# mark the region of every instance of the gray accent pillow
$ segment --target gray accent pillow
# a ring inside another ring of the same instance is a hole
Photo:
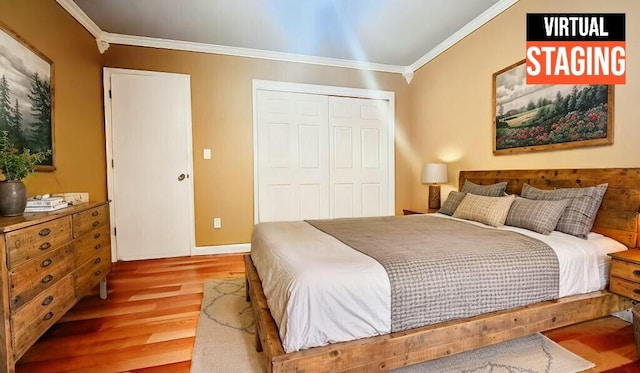
[[[522,189],[521,196],[525,198],[537,200],[554,200],[569,199],[570,201],[560,218],[556,227],[556,230],[581,238],[586,239],[594,223],[597,212],[607,188],[609,184],[606,183],[591,187],[579,188],[562,188],[551,190],[542,190],[525,183]]]
[[[466,193],[455,191],[451,191],[439,210],[438,212],[444,214],[451,216],[455,211],[460,203],[465,197]]]
[[[496,197],[480,196],[469,193],[464,198],[455,211],[453,217],[475,221],[492,226],[497,227],[503,226],[509,210],[511,205],[515,198],[515,195]]]
[[[556,201],[548,200],[534,200],[517,197],[512,204],[506,219],[505,224],[506,225],[528,229],[546,235],[550,234],[555,228],[562,214],[570,201],[569,199],[564,199]]]
[[[502,182],[494,184],[488,185],[479,185],[469,181],[465,179],[461,192],[465,193],[469,193],[477,195],[495,197],[500,197],[504,196],[507,186],[507,182]]]

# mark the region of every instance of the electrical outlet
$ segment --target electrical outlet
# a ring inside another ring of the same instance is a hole
[[[218,229],[221,228],[221,218],[214,218],[213,221],[213,227],[214,229]]]
[[[203,158],[206,160],[210,160],[212,156],[211,153],[211,149],[206,148],[208,149],[203,149]]]

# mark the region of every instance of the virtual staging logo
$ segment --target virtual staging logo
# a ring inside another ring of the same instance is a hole
[[[625,14],[535,14],[527,14],[526,84],[625,84],[626,76]]]

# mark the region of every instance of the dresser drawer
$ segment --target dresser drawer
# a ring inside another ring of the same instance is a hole
[[[17,312],[11,316],[11,326],[13,333],[13,340],[14,354],[17,360],[37,339],[67,311],[72,307],[75,302],[72,274],[69,274],[48,289],[41,293]]]
[[[71,217],[67,216],[55,220],[10,232],[5,235],[5,240],[9,258],[8,262],[9,268],[13,268],[22,263],[41,255],[45,252],[50,251],[67,243],[72,240]]]
[[[627,297],[636,301],[640,301],[640,283],[634,282],[616,277],[611,277],[610,280],[609,290],[614,293]]]
[[[624,261],[613,259],[611,263],[610,275],[632,281],[640,282],[640,265]]]
[[[110,230],[108,225],[105,225],[87,233],[81,236],[74,241],[75,261],[77,267],[79,267],[94,256],[101,250],[106,249],[110,252]]]
[[[66,275],[71,273],[75,267],[72,245],[67,245],[31,260],[11,270],[8,275],[10,294],[10,307],[13,312],[29,301],[45,289],[49,288]]]
[[[76,296],[81,297],[89,293],[93,287],[95,287],[107,274],[111,268],[111,257],[110,248],[104,248],[99,251],[99,253],[86,262],[75,271],[75,282]]]
[[[92,230],[102,226],[108,226],[109,220],[109,211],[107,205],[96,207],[73,215],[73,232],[74,238],[82,236]]]

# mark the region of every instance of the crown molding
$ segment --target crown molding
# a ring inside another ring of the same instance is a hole
[[[405,66],[372,63],[366,62],[295,54],[269,51],[247,48],[234,47],[202,43],[171,40],[167,39],[145,37],[108,33],[104,33],[105,40],[112,44],[148,47],[216,54],[255,58],[271,60],[302,63],[338,67],[377,71],[395,73],[401,73],[405,71]]]
[[[290,62],[384,72],[401,74],[409,84],[414,76],[414,72],[445,51],[520,0],[500,0],[451,36],[431,50],[411,65],[406,66],[382,64],[313,56],[235,47],[208,44],[119,34],[109,33],[102,30],[78,7],[73,0],[56,0],[62,7],[95,37],[100,53],[104,53],[109,48],[110,44],[116,44],[145,47],[227,55]]]
[[[408,84],[410,84],[414,76],[414,71],[412,70],[408,67],[407,66],[403,72],[402,71],[402,75],[407,83]]]
[[[102,37],[103,32],[77,5],[73,0],[56,0],[59,5],[63,7],[66,11],[82,25],[97,39]]]
[[[428,52],[422,57],[406,68],[411,71],[415,71],[429,62],[467,36],[513,5],[520,0],[501,0],[474,19]]]
[[[109,47],[109,42],[104,38],[105,32],[102,30],[81,10],[73,0],[56,0],[58,4],[62,7],[88,31],[93,35],[95,39],[100,53],[103,54]]]

